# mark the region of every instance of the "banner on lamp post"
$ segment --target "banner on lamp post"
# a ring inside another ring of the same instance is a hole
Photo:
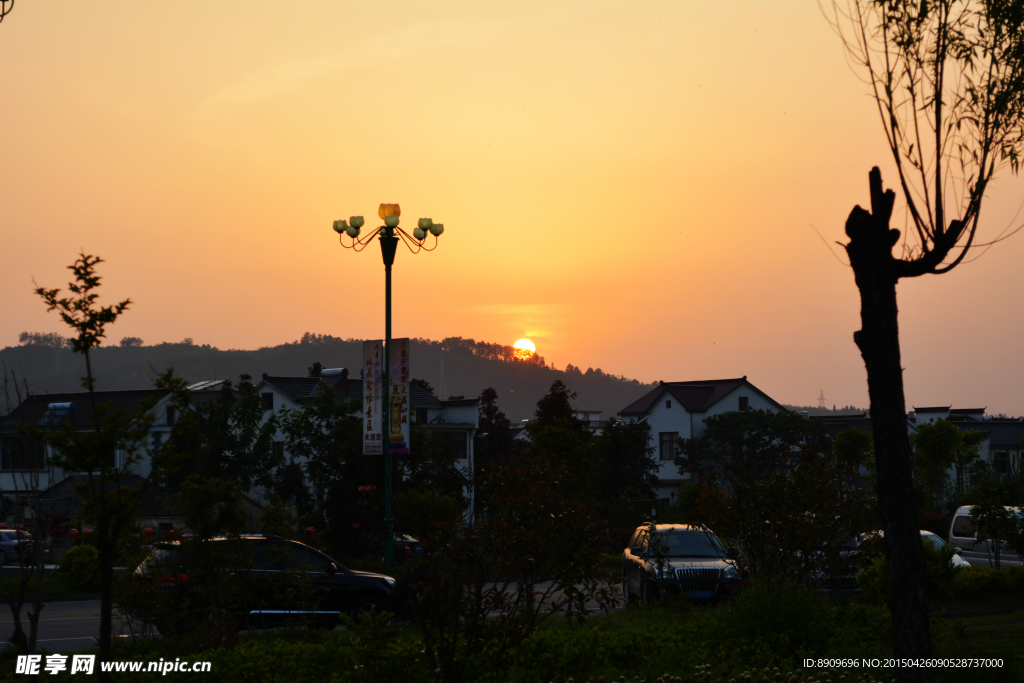
[[[390,451],[393,455],[408,454],[410,441],[409,398],[409,355],[410,345],[408,337],[401,339],[392,339],[392,346],[390,352],[390,408],[389,441]]]
[[[383,388],[382,384],[383,344],[381,340],[363,342],[363,363],[362,372],[364,424],[363,433],[363,454],[368,455],[383,455],[382,410]]]

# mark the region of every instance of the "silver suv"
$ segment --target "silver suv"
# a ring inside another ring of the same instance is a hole
[[[735,594],[741,577],[735,561],[739,554],[736,548],[725,549],[717,537],[707,528],[681,524],[645,524],[637,528],[623,552],[622,567],[623,593],[628,602],[638,597],[645,604],[663,595],[684,594],[695,600],[716,600]]]

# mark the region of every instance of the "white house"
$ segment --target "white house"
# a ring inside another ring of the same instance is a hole
[[[1019,476],[1021,472],[1022,454],[1024,447],[1024,418],[1007,418],[985,417],[985,408],[971,409],[955,409],[950,406],[916,408],[908,414],[908,424],[911,430],[915,432],[919,425],[934,422],[939,419],[946,419],[963,431],[978,430],[982,435],[982,440],[979,446],[979,456],[992,467],[993,471],[1004,476]]]
[[[81,511],[81,501],[73,489],[74,482],[81,479],[82,474],[56,467],[50,446],[23,433],[18,427],[34,425],[44,430],[60,429],[69,424],[78,432],[94,431],[95,407],[100,411],[120,412],[127,416],[137,414],[146,406],[155,418],[145,439],[130,454],[118,449],[110,454],[109,466],[121,468],[129,456],[139,456],[119,480],[121,486],[136,487],[152,472],[150,453],[166,441],[179,415],[177,407],[171,403],[172,393],[166,390],[146,389],[29,395],[19,406],[0,419],[0,494],[2,501],[0,520],[10,525],[17,518],[31,515],[26,506],[38,505],[43,514],[63,513],[72,521]],[[173,501],[176,491],[164,490],[159,494],[152,492],[145,499],[143,522],[160,531],[171,529],[176,518]],[[215,399],[216,393],[192,392],[192,404]]]
[[[727,412],[752,409],[786,412],[784,407],[752,384],[744,376],[739,378],[701,381],[663,382],[617,414],[624,422],[646,424],[650,435],[650,445],[656,449],[656,456],[661,464],[658,474],[661,483],[657,490],[658,497],[666,502],[673,502],[679,486],[690,478],[690,473],[681,473],[675,464],[676,446],[680,439],[695,438],[704,434],[704,420],[708,417]]]

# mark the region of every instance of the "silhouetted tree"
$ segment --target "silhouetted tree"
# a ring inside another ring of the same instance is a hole
[[[322,365],[319,361],[315,361],[312,365],[308,367],[307,372],[307,376],[311,378],[317,377],[316,378],[320,377],[323,369]]]
[[[76,335],[69,339],[72,350],[85,356],[86,373],[81,385],[88,391],[93,417],[92,432],[78,432],[70,422],[63,422],[58,429],[37,431],[37,435],[48,442],[53,450],[52,463],[65,471],[85,473],[86,481],[76,487],[76,492],[83,496],[84,513],[95,520],[94,539],[99,556],[101,601],[99,645],[101,662],[110,659],[115,552],[119,541],[139,513],[142,496],[151,480],[161,475],[174,453],[168,443],[161,447],[151,447],[150,432],[155,422],[155,399],[145,402],[138,413],[129,415],[106,404],[99,404],[95,396],[95,378],[92,372],[91,351],[100,346],[109,326],[127,310],[132,301],[125,300],[112,306],[100,306],[98,290],[101,279],[95,268],[103,259],[82,253],[70,268],[75,280],[67,285],[71,296],[61,296],[61,290],[37,287],[35,291],[51,311],[55,310]],[[189,405],[185,382],[169,371],[158,379],[157,386],[172,393],[171,405],[181,412]],[[121,479],[130,474],[144,456],[150,463],[150,472],[137,487],[121,486]],[[101,670],[100,680],[109,677]]]
[[[661,465],[655,454],[655,448],[650,445],[649,431],[646,425],[631,423],[627,424],[617,420],[609,420],[601,433],[592,440],[595,464],[598,469],[596,497],[599,502],[622,500],[657,499],[655,490],[659,483],[657,474]]]
[[[273,441],[281,418],[275,413],[264,419],[266,414],[259,393],[248,375],[242,375],[236,388],[230,381],[225,382],[217,400],[200,404],[180,417],[182,424],[174,437],[174,445],[178,452],[191,455],[176,475],[180,480],[191,474],[234,481],[246,492],[257,486],[268,487],[273,486],[275,470],[284,464],[283,455]]]
[[[71,348],[70,341],[66,338],[56,333],[38,333],[22,332],[19,336],[19,344],[25,346],[39,346],[58,349]]]
[[[551,386],[548,393],[538,401],[535,412],[536,423],[548,423],[558,420],[564,420],[570,423],[578,421],[571,403],[576,397],[561,380],[556,380]]]
[[[865,70],[872,88],[905,201],[911,234],[889,227],[896,194],[884,188],[877,166],[869,174],[871,212],[855,206],[846,223],[847,251],[861,298],[861,329],[853,336],[866,365],[877,465],[877,492],[884,525],[893,595],[894,655],[899,658],[928,658],[932,650],[926,595],[925,557],[919,539],[909,438],[907,432],[895,286],[901,278],[947,272],[963,261],[975,241],[983,197],[996,170],[1007,164],[1017,173],[1024,130],[1024,4],[1018,0],[920,2],[916,0],[836,0],[832,17],[852,61]],[[898,668],[895,675],[899,681],[932,680],[929,668]],[[904,239],[899,258],[891,252]]]

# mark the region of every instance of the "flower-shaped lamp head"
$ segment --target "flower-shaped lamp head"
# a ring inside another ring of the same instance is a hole
[[[400,204],[388,204],[382,203],[380,205],[378,214],[381,219],[385,220],[387,216],[400,216]]]

